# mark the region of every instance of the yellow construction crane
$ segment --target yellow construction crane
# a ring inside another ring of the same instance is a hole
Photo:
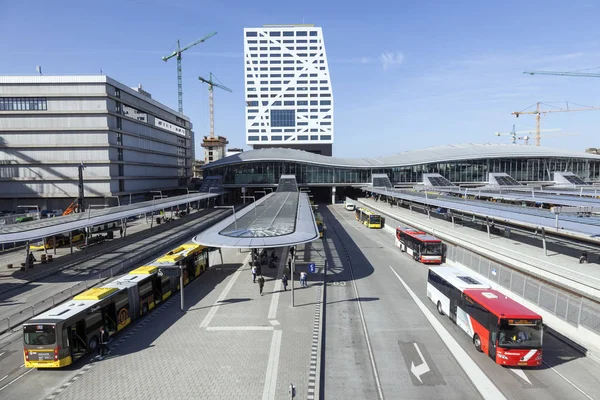
[[[578,108],[570,108],[568,102],[565,102],[567,107],[563,108],[556,107],[552,109],[548,109],[544,110],[540,109],[540,104],[545,104],[537,101],[536,105],[536,109],[532,111],[524,111],[526,110],[532,107],[532,105],[523,111],[516,111],[511,113],[511,115],[515,115],[517,118],[521,115],[525,114],[536,115],[536,128],[535,132],[536,146],[540,146],[540,141],[541,137],[540,134],[541,130],[540,129],[541,115],[543,114],[561,112],[587,111],[590,110],[600,110],[600,107],[593,107],[577,105],[580,107]],[[554,106],[546,104],[551,107],[555,107]]]

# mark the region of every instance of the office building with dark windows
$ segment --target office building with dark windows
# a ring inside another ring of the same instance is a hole
[[[0,179],[1,183],[0,202],[2,210],[13,210],[21,204],[36,205],[41,209],[65,209],[78,195],[78,166],[83,163],[84,196],[92,202],[114,204],[118,195],[126,204],[130,194],[138,199],[147,198],[151,191],[183,190],[188,187],[192,174],[192,162],[194,158],[193,128],[189,118],[154,100],[141,86],[132,89],[104,75],[87,76],[0,76]]]
[[[259,28],[244,28],[244,60],[246,116],[246,143],[256,149],[274,147],[298,149],[328,156],[332,155],[332,146],[334,139],[334,100],[322,29],[313,25],[265,25]]]

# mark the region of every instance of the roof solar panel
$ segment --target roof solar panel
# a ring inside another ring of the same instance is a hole
[[[443,177],[429,177],[428,179],[432,186],[436,187],[441,186],[454,186],[449,180]]]
[[[521,184],[513,178],[509,176],[496,176],[495,178],[499,186],[520,186]]]
[[[577,176],[573,175],[564,175],[562,176],[566,179],[571,183],[575,185],[588,185],[587,183]]]

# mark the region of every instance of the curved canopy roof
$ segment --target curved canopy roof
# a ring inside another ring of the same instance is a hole
[[[266,148],[242,152],[213,162],[203,167],[208,169],[219,166],[247,162],[274,161],[288,161],[342,167],[361,167],[365,168],[380,167],[390,167],[452,161],[512,157],[530,158],[545,157],[560,157],[593,159],[600,161],[600,155],[596,155],[574,151],[544,147],[504,144],[461,144],[459,145],[447,145],[431,147],[423,149],[407,151],[392,156],[377,158],[342,158],[325,156],[295,149],[279,148]]]

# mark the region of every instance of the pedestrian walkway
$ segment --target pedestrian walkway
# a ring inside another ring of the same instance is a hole
[[[125,338],[117,338],[112,347],[112,354],[103,361],[80,365],[78,374],[47,398],[52,399],[162,398],[200,399],[287,399],[290,383],[296,387],[296,399],[317,399],[320,314],[322,290],[322,268],[309,276],[309,288],[299,289],[298,275],[295,279],[295,307],[291,307],[291,279],[287,291],[283,291],[280,278],[286,265],[287,250],[278,249],[279,263],[275,270],[262,265],[262,273],[266,280],[263,297],[259,295],[258,283],[253,283],[249,262],[251,253],[246,250],[223,249],[224,269],[215,264],[203,275],[185,288],[186,312],[179,311],[179,295],[172,298],[124,334]],[[314,253],[318,267],[324,263],[308,245],[297,249],[298,269],[308,268],[304,260],[311,260]],[[318,249],[320,240],[313,245]]]
[[[360,202],[373,209],[394,216],[400,221],[426,227],[433,234],[444,234],[453,238],[457,243],[469,248],[476,248],[487,252],[496,259],[502,260],[531,274],[556,283],[564,287],[568,287],[594,299],[600,299],[600,265],[594,263],[580,264],[578,260],[581,250],[569,249],[572,254],[562,254],[552,250],[552,244],[548,246],[548,256],[545,256],[542,246],[541,239],[537,241],[533,239],[520,237],[516,240],[517,234],[510,237],[495,235],[488,237],[487,232],[466,227],[456,224],[454,228],[451,222],[433,217],[429,219],[426,214],[415,212],[399,207],[391,207],[383,202],[377,202],[371,199],[361,199]],[[386,226],[394,231],[397,226],[390,226],[391,221],[388,217]],[[592,257],[599,257],[589,252]]]

